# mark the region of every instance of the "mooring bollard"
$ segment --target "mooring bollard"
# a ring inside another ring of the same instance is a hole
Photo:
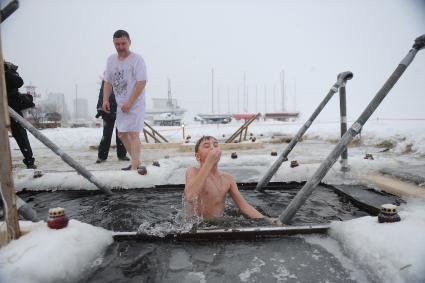
[[[290,164],[290,167],[293,168],[299,166],[299,164],[297,160],[292,160]]]

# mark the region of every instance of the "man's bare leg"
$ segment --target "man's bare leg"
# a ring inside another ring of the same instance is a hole
[[[141,145],[140,146],[139,132],[125,132],[123,133],[119,133],[119,137],[123,143],[125,147],[131,158],[132,166],[130,167],[134,170],[136,170],[141,163],[140,161]]]
[[[141,147],[139,135],[139,132],[129,132],[128,135],[128,139],[130,142],[131,149],[132,165],[132,169],[137,169],[140,165],[141,164],[140,159]]]
[[[127,133],[125,133],[119,132],[118,135],[119,139],[123,142],[125,148],[130,155],[131,157],[131,144],[128,138]]]
[[[124,146],[129,154],[131,159],[132,161],[133,159],[133,157],[131,149],[131,143],[128,136],[128,133],[124,132],[126,133],[119,132],[118,136],[124,145]]]

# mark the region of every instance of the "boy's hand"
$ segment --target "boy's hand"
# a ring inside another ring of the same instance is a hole
[[[269,221],[269,224],[276,226],[284,226],[279,219],[279,218],[264,217],[264,221],[265,219],[268,223]]]
[[[208,154],[206,159],[206,163],[214,165],[218,163],[220,159],[221,155],[221,149],[219,148],[213,148]]]

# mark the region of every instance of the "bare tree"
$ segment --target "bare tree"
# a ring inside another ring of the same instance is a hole
[[[44,113],[41,109],[37,107],[33,107],[33,108],[28,109],[25,111],[27,115],[26,115],[28,120],[37,128],[41,128],[41,125],[43,121]]]

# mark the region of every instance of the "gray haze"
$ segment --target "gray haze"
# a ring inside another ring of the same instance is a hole
[[[79,0],[70,1],[56,0],[21,0],[19,9],[1,25],[3,51],[5,59],[16,63],[25,81],[36,85],[43,96],[48,92],[64,92],[71,112],[77,84],[79,98],[86,97],[89,101],[89,108],[94,116],[101,74],[104,70],[107,56],[115,52],[112,42],[112,33],[118,29],[127,29],[132,39],[131,50],[143,55],[148,67],[147,103],[152,106],[151,97],[167,97],[167,76],[171,79],[173,95],[181,106],[188,109],[187,119],[196,112],[211,112],[211,69],[214,68],[215,111],[244,112],[242,104],[244,76],[245,72],[248,97],[248,112],[264,112],[267,99],[267,111],[281,111],[280,72],[285,70],[286,110],[301,110],[304,119],[308,117],[329,90],[339,72],[349,70],[355,74],[347,86],[349,120],[356,119],[411,47],[416,37],[425,33],[425,1],[405,0],[337,0],[333,1],[235,0],[174,1],[170,0],[135,1]],[[373,117],[392,118],[424,118],[425,92],[425,51],[421,51]],[[338,99],[336,95],[318,119],[323,121],[339,119]],[[237,89],[240,102],[237,106]],[[258,91],[258,99],[256,103],[256,87]]]

